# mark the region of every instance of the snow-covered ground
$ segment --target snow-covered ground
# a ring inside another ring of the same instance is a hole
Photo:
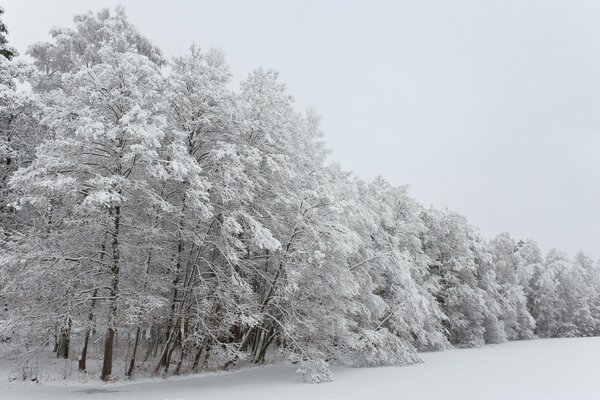
[[[75,385],[56,382],[39,384],[11,382],[4,376],[0,382],[0,400],[53,399],[69,400],[74,399],[180,400],[219,399],[246,400],[349,399],[464,400],[559,400],[600,400],[600,338],[576,338],[571,339],[550,339],[515,342],[476,349],[462,349],[422,354],[426,363],[405,367],[390,367],[359,369],[334,367],[336,380],[331,383],[314,385],[298,382],[292,365],[275,365],[246,369],[227,373],[162,380],[158,379],[110,384],[92,383]]]

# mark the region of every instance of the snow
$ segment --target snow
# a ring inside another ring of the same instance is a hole
[[[0,399],[5,400],[50,399],[131,400],[196,400],[200,399],[223,400],[254,400],[354,399],[465,400],[595,400],[600,399],[600,381],[598,377],[598,361],[600,357],[600,338],[591,338],[547,339],[515,342],[472,349],[459,349],[423,354],[424,363],[405,367],[359,368],[334,366],[335,382],[316,385],[298,382],[293,365],[272,365],[222,373],[164,379],[149,379],[133,382],[75,384],[62,382],[36,384],[10,381],[3,377],[0,383]]]

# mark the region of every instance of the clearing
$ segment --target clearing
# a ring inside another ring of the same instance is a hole
[[[60,381],[39,384],[7,381],[7,369],[0,370],[0,396],[3,400],[54,399],[66,400],[77,399],[103,400],[107,399],[148,400],[226,400],[254,399],[267,400],[327,399],[334,400],[366,399],[449,400],[600,400],[600,338],[574,338],[570,339],[548,339],[514,342],[475,349],[460,349],[422,354],[425,363],[405,367],[353,368],[334,366],[335,382],[314,385],[298,382],[293,365],[273,365],[246,369],[230,372],[163,379],[146,379],[138,381],[103,384],[96,381],[84,384]]]

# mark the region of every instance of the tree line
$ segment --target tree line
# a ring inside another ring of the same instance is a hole
[[[4,305],[0,318],[0,338],[11,343],[21,359],[51,347],[58,357],[78,359],[80,371],[88,369],[87,359],[102,360],[101,380],[137,374],[177,374],[285,359],[298,363],[298,373],[310,383],[333,379],[327,363],[334,361],[356,366],[399,365],[419,362],[418,351],[544,337],[590,336],[600,334],[600,267],[582,252],[573,259],[554,249],[544,256],[532,240],[515,240],[505,233],[486,241],[465,218],[450,210],[421,207],[403,187],[395,187],[382,178],[366,181],[330,162],[315,111],[299,112],[276,71],[257,68],[234,90],[232,76],[222,52],[192,47],[186,55],[169,60],[127,20],[123,8],[76,15],[73,28],[52,28],[49,41],[36,43],[27,50],[30,61],[22,61],[7,43],[5,26],[0,22],[0,293]]]

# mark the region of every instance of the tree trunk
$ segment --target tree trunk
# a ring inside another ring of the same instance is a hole
[[[96,298],[98,294],[98,289],[94,289],[92,294],[92,298],[90,308],[88,315],[88,325],[85,332],[84,341],[82,352],[79,361],[79,371],[85,371],[86,369],[87,355],[93,320],[94,320],[94,311],[96,302]],[[105,249],[105,244],[103,244],[101,248],[102,251],[100,257],[101,263],[104,257]]]
[[[194,358],[193,364],[192,367],[192,371],[196,372],[198,368],[200,359],[204,348],[204,344],[202,344],[202,346],[198,349]]]
[[[177,337],[176,335],[175,340],[173,343],[166,356],[164,366],[165,364],[165,374],[167,374],[169,370],[171,362],[172,355],[174,351],[179,345],[180,343],[181,333],[178,332]]]
[[[161,366],[166,365],[167,358],[170,347],[171,342],[175,339],[175,335],[179,334],[175,332],[176,328],[177,327],[173,327],[170,332],[167,340],[163,347],[159,361],[156,366],[154,370],[155,375],[156,373],[157,375],[159,371]]]
[[[59,358],[68,359],[69,356],[70,338],[72,323],[70,316],[67,320],[66,325],[60,329],[59,339],[58,343],[57,352],[57,357]]]
[[[91,304],[90,309],[88,316],[88,326],[87,326],[84,338],[84,342],[82,351],[81,356],[79,360],[79,371],[86,371],[86,365],[88,349],[90,336],[91,335],[92,325],[94,317],[95,299],[93,299]],[[92,297],[96,298],[98,290],[95,288]]]
[[[111,327],[107,328],[105,341],[104,352],[104,357],[101,378],[103,381],[107,381],[112,373],[113,344],[114,344],[115,329]]]
[[[135,365],[137,349],[140,335],[140,327],[136,327],[136,333],[133,351],[133,353],[128,370],[126,374],[128,377],[132,375]]]
[[[268,348],[273,341],[275,337],[275,332],[272,332],[263,342],[259,351],[256,357],[255,358],[254,363],[255,363],[259,364],[264,362]]]
[[[186,346],[182,345],[181,347],[181,351],[180,358],[175,371],[174,372],[175,375],[179,375],[181,370],[182,365],[187,355]]]
[[[146,349],[143,361],[143,364],[147,362],[151,353],[152,353],[154,340],[153,339],[154,336],[153,331],[153,325],[149,325],[145,330],[144,337],[145,343],[146,341]]]
[[[113,264],[111,270],[112,278],[111,293],[111,301],[104,350],[104,356],[101,377],[102,381],[107,381],[112,373],[113,348],[114,344],[115,327],[117,316],[117,310],[119,290],[120,272],[120,239],[119,235],[121,219],[120,206],[116,205],[114,211],[114,230],[112,234],[113,239],[112,243],[113,253]]]
[[[58,343],[59,343],[58,339],[58,335],[55,329],[54,340],[54,344],[52,352],[57,353],[57,358],[58,356],[58,347],[59,347]]]
[[[86,369],[86,365],[88,348],[91,329],[89,326],[86,330],[81,356],[78,363],[80,372],[81,371],[85,371]]]

